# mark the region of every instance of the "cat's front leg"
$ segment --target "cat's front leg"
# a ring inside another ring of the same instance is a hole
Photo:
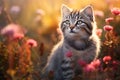
[[[51,71],[54,74],[52,75],[53,79],[52,80],[65,80],[63,79],[62,70],[61,70],[61,62],[63,60],[63,57],[62,57],[62,51],[61,48],[59,48],[52,51],[52,53],[50,55],[48,59],[47,63],[43,71],[45,79],[47,77],[48,79],[49,80],[49,75]],[[51,79],[50,80],[51,80]]]
[[[61,63],[61,68],[64,80],[72,80],[72,79],[74,76],[74,72],[73,63],[73,59],[70,57],[64,57],[64,58]]]

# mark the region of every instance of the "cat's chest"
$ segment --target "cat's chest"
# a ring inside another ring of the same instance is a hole
[[[82,57],[82,55],[84,55],[86,51],[84,50],[76,50],[70,47],[66,48],[66,46],[63,50],[63,56],[66,57],[70,57],[74,59],[76,59]]]

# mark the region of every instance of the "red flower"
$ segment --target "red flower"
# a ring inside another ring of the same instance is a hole
[[[120,13],[120,9],[118,8],[112,8],[111,11],[111,13],[115,15],[119,15]]]
[[[100,36],[101,36],[102,32],[102,29],[97,29],[96,32],[97,35]]]
[[[105,25],[104,28],[105,31],[109,31],[113,30],[113,27],[109,25]]]
[[[85,72],[91,72],[93,71],[100,66],[100,63],[101,63],[99,59],[97,59],[91,62],[90,64],[86,64],[82,62],[82,64],[84,68],[83,69]],[[80,62],[80,61],[79,61]],[[81,63],[80,64],[81,64]]]
[[[69,51],[66,53],[66,57],[72,57],[72,53],[73,52]]]
[[[112,59],[111,56],[105,56],[103,59],[104,62],[108,62]]]
[[[79,59],[78,62],[79,65],[83,67],[84,67],[88,64],[84,61]]]
[[[96,68],[100,66],[100,62],[101,63],[99,59],[92,61],[91,64],[92,65]]]
[[[108,17],[110,18],[106,18],[105,21],[105,22],[109,24],[110,22],[114,20],[114,18],[112,17]]]
[[[36,47],[37,46],[37,42],[36,41],[32,39],[28,39],[27,42],[27,44],[31,46],[32,47]]]

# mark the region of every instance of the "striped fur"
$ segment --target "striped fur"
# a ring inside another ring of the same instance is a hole
[[[92,61],[96,58],[97,58],[100,46],[100,42],[98,37],[97,36],[95,32],[96,28],[96,24],[94,18],[93,10],[91,6],[88,6],[84,9],[80,11],[75,10],[71,10],[71,9],[64,5],[61,9],[62,11],[62,19],[60,25],[60,27],[63,33],[63,37],[61,41],[54,47],[49,57],[48,61],[44,70],[45,75],[47,75],[51,70],[54,71],[54,80],[72,80],[75,76],[80,75],[81,71],[80,72],[81,68],[82,67],[78,64],[78,60],[82,60],[86,62],[86,63],[90,63]],[[66,56],[66,55],[68,51],[71,51],[73,55],[71,58],[67,57]]]
[[[64,58],[61,64],[61,67],[64,80],[71,80],[73,78],[74,74],[74,69],[73,71],[72,66],[73,62],[72,64],[72,58],[66,58],[65,56],[65,60]]]

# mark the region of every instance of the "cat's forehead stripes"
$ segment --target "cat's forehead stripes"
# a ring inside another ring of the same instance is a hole
[[[80,14],[79,16],[79,11],[75,10],[74,10],[70,13],[69,18],[77,20],[78,18],[79,20]]]

